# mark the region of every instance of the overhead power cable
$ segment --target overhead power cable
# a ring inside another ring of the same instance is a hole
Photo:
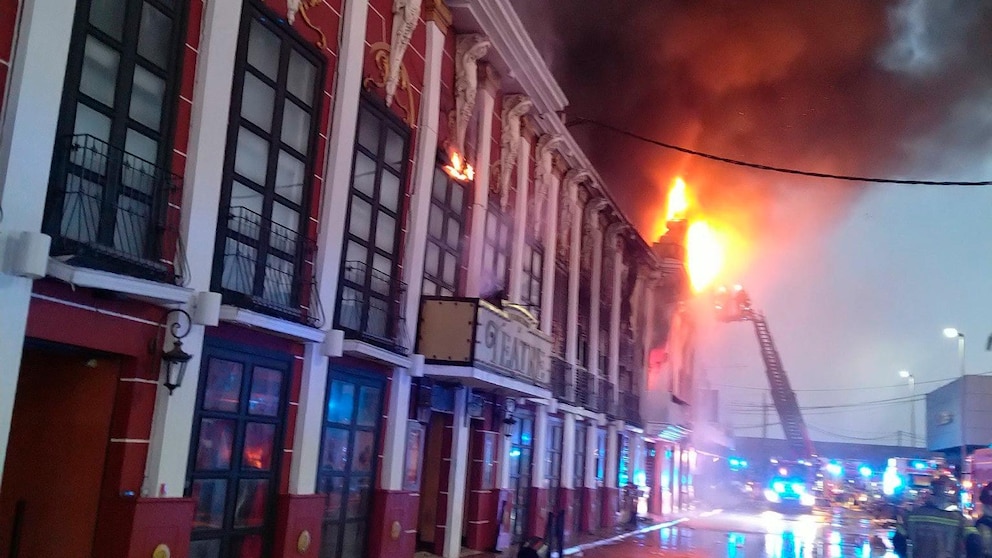
[[[885,184],[919,185],[932,186],[987,186],[992,185],[992,180],[980,181],[958,181],[954,180],[942,181],[859,176],[817,172],[756,163],[722,156],[683,147],[658,140],[609,124],[595,120],[576,116],[567,126],[569,127],[582,124],[591,124],[619,134],[663,148],[723,163],[770,172],[843,181]]]

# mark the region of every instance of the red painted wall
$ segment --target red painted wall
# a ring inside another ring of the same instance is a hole
[[[12,58],[15,27],[20,8],[20,0],[0,0],[0,115],[2,112],[6,98],[7,80],[9,75]]]

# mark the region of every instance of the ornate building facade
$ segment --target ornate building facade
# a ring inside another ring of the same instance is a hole
[[[13,0],[0,12],[0,309],[0,551],[23,556],[177,557],[412,556],[417,548],[457,557],[462,548],[499,549],[546,530],[550,516],[562,516],[567,537],[615,524],[626,484],[650,488],[649,509],[657,514],[687,502],[691,463],[688,448],[691,365],[669,372],[664,366],[670,321],[681,293],[679,265],[644,242],[610,197],[609,189],[560,120],[566,100],[507,0],[79,0],[71,5]]]

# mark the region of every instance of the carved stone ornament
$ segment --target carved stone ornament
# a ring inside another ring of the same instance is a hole
[[[308,10],[320,4],[322,0],[287,0],[287,20],[290,25],[294,24],[297,13],[300,15],[306,25],[311,29],[317,33],[319,37],[315,44],[322,49],[326,47],[326,36],[323,31],[314,25],[311,21],[308,14]]]
[[[529,98],[523,95],[507,95],[503,100],[502,115],[501,151],[499,180],[500,198],[501,207],[505,213],[507,208],[509,197],[511,175],[516,163],[521,136],[521,117],[528,112],[533,104]]]
[[[533,236],[539,237],[544,229],[549,209],[548,191],[554,178],[553,168],[554,164],[554,151],[563,141],[563,137],[558,134],[545,134],[538,139],[536,150],[536,162],[535,191],[530,200],[530,206],[527,220],[531,223]]]
[[[390,51],[387,67],[388,71],[384,86],[386,94],[386,105],[390,106],[394,97],[401,78],[402,59],[418,23],[421,10],[421,0],[393,0],[393,24]]]
[[[364,80],[363,84],[366,89],[370,89],[374,86],[385,88],[390,72],[391,46],[383,42],[377,42],[370,47],[377,68],[380,74],[378,80],[372,77],[368,77]],[[404,121],[411,127],[416,126],[416,108],[414,103],[413,92],[405,66],[400,63],[399,68],[398,90],[406,92],[404,103],[397,100],[398,106],[405,112]]]
[[[458,35],[456,42],[455,111],[455,132],[456,150],[461,153],[465,153],[465,137],[474,109],[478,87],[478,59],[486,55],[491,43],[486,37],[480,34]]]
[[[594,236],[595,232],[601,230],[600,212],[608,205],[604,198],[600,197],[592,198],[585,206],[584,211],[584,228],[581,249],[582,264],[585,269],[592,269],[592,263]]]
[[[571,169],[564,176],[559,207],[560,216],[558,238],[558,252],[561,259],[568,261],[570,256],[572,220],[576,217],[577,210],[576,203],[579,184],[590,176],[588,171],[576,169]]]

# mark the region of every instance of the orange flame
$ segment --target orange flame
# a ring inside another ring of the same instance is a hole
[[[680,177],[676,177],[668,194],[666,206],[666,222],[676,220],[684,220],[689,207],[685,181]]]
[[[451,149],[450,156],[451,164],[443,167],[445,172],[454,179],[462,182],[474,180],[474,170],[472,166],[462,159],[462,157],[455,151]]]
[[[689,276],[691,286],[694,292],[701,292],[713,284],[726,269],[727,250],[731,237],[710,221],[701,217],[698,205],[690,203],[691,194],[684,180],[676,176],[668,193],[666,205],[666,225],[673,221],[688,221],[684,242],[686,257],[685,265]]]
[[[703,220],[691,222],[686,234],[686,266],[692,287],[695,292],[700,292],[712,284],[723,270],[726,255],[723,240],[707,221]]]

